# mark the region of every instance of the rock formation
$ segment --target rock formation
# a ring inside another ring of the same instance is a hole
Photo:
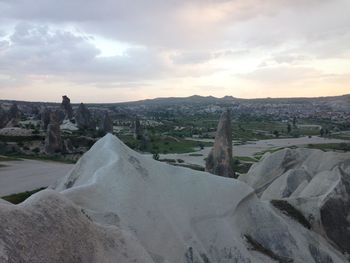
[[[95,130],[96,129],[96,125],[89,110],[88,109],[83,103],[81,103],[78,108],[76,112],[76,116],[75,117],[78,128],[83,130],[86,129],[91,129]]]
[[[51,110],[47,108],[43,108],[41,111],[40,116],[41,114],[41,128],[46,131],[48,126],[50,122],[50,118]]]
[[[45,190],[32,197],[19,206],[15,206],[4,202],[0,202],[0,262],[34,262],[38,263],[85,262],[96,262],[149,263],[153,262],[136,240],[126,233],[122,231],[117,227],[104,226],[93,223],[89,215],[81,208],[75,205],[68,199],[62,195],[50,190]]]
[[[235,173],[232,167],[232,137],[231,122],[230,111],[228,110],[221,115],[217,129],[215,139],[214,145],[206,160],[206,171],[220,176],[227,177],[235,177]]]
[[[143,139],[142,138],[143,133],[140,121],[138,117],[136,117],[134,123],[133,127],[134,129],[134,138],[139,140]]]
[[[256,164],[250,176],[262,176],[266,179],[277,178],[279,173],[284,174],[290,169],[307,169],[307,174],[314,178],[309,182],[308,196],[299,194],[307,199],[296,199],[294,203],[284,201],[274,202],[259,199],[252,188],[238,180],[219,177],[208,173],[167,165],[133,151],[111,134],[107,134],[95,144],[78,162],[66,177],[53,186],[56,191],[46,190],[33,195],[23,203],[15,206],[0,201],[0,261],[11,262],[94,262],[194,263],[223,262],[256,263],[286,262],[343,263],[347,262],[346,256],[340,252],[343,248],[336,249],[327,231],[323,234],[314,228],[312,220],[304,213],[303,204],[312,212],[317,205],[322,205],[323,223],[328,220],[327,224],[330,228],[332,222],[335,235],[344,228],[346,213],[334,225],[335,215],[328,214],[349,208],[345,196],[347,180],[335,180],[335,176],[322,173],[326,169],[348,176],[349,166],[346,156],[331,154],[326,157],[314,152],[278,154],[273,159],[284,167],[274,167],[265,156],[260,169]],[[268,166],[274,175],[261,174]],[[263,182],[249,178],[249,182]],[[303,160],[303,156],[310,156],[309,160]],[[270,185],[274,180],[263,183]],[[295,208],[298,200],[300,208]],[[291,156],[297,157],[293,162]],[[343,238],[338,241],[348,241]],[[295,177],[289,173],[288,177]]]
[[[72,120],[73,118],[73,111],[72,107],[70,103],[70,99],[65,95],[63,96],[62,97],[62,102],[61,106],[64,111],[65,115],[64,119]]]
[[[113,133],[113,123],[107,111],[104,111],[99,121],[99,131],[103,132],[104,134],[109,133]]]
[[[8,112],[8,117],[10,120],[13,119],[20,119],[21,115],[21,113],[16,103],[13,103],[10,108]]]
[[[45,140],[45,152],[48,154],[52,154],[56,153],[61,152],[63,148],[63,144],[62,142],[60,126],[59,119],[59,114],[55,111],[56,112],[51,112],[50,117],[50,123],[48,124],[46,137]]]
[[[0,129],[6,126],[6,124],[8,121],[8,117],[5,110],[1,107],[0,108]]]
[[[289,205],[302,213],[307,220],[313,230],[331,241],[341,252],[350,254],[350,223],[348,219],[350,216],[350,153],[344,153],[324,152],[319,150],[303,149],[285,149],[271,154],[267,153],[259,163],[254,164],[246,175],[242,175],[239,179],[247,183],[253,187],[258,195],[265,200],[283,200],[284,204]]]
[[[6,123],[6,127],[13,127],[17,126],[19,121],[20,121],[21,115],[21,113],[16,103],[13,103],[10,108],[8,112],[7,111],[7,116],[8,122]]]

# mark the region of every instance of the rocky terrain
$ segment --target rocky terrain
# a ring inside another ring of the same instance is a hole
[[[348,262],[349,226],[348,218],[349,204],[349,153],[324,153],[317,150],[288,149],[265,155],[261,161],[253,166],[246,176],[238,180],[169,165],[153,160],[130,149],[117,138],[109,134],[97,142],[78,162],[65,178],[52,186],[52,190],[45,190],[33,195],[22,204],[12,205],[5,202],[0,202],[0,259],[4,262],[148,262],[156,263],[175,262],[193,263],[224,262],[313,262],[317,263]]]
[[[246,175],[239,178],[253,187],[258,195],[264,200],[272,200],[273,203],[284,208],[290,208],[300,212],[309,228],[323,236],[331,242],[337,249],[346,254],[350,254],[350,232],[349,228],[350,206],[350,153],[345,154],[325,152],[319,150],[301,149],[285,149],[273,154],[267,154],[262,161],[254,165]]]

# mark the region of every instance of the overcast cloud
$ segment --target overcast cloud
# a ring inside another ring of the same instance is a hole
[[[231,95],[239,97],[275,96],[312,96],[350,93],[349,79],[350,69],[350,1],[346,0],[184,0],[161,1],[83,0],[60,1],[46,0],[0,0],[0,86],[1,98],[18,99],[59,100],[59,93],[75,94],[76,100],[101,101],[116,101],[165,96],[185,96],[195,94],[220,96]]]

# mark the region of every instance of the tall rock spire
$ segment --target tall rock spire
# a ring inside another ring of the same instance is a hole
[[[70,99],[65,95],[63,96],[62,97],[62,102],[61,106],[63,109],[65,113],[65,119],[67,119],[71,120],[73,117],[73,111],[72,107],[70,103]]]
[[[232,167],[232,135],[230,110],[226,110],[221,116],[217,129],[215,139],[214,145],[206,161],[206,171],[220,176],[227,177],[235,177],[235,173]]]

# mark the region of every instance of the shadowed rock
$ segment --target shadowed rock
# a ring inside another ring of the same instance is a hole
[[[50,262],[54,263],[67,262],[98,262],[107,263],[111,262],[136,263],[154,263],[141,246],[133,237],[116,226],[110,227],[95,224],[85,210],[75,205],[65,197],[53,191],[45,190],[40,192],[33,198],[28,199],[25,203],[17,206],[1,201],[0,206],[1,211],[0,218],[0,262],[28,262],[45,263]]]
[[[108,133],[112,133],[113,131],[113,123],[107,111],[105,111],[102,116],[99,123],[99,131],[103,132],[104,134]]]
[[[47,130],[47,128],[50,122],[50,118],[51,110],[47,108],[46,108],[42,109],[42,110],[40,114],[41,116],[41,127],[43,130]]]
[[[50,124],[48,124],[46,137],[45,142],[45,152],[49,154],[57,153],[62,151],[63,144],[62,142],[60,126],[59,121],[59,116],[57,112],[52,112],[50,115]]]
[[[8,121],[8,116],[5,110],[0,107],[0,128],[1,128],[5,127]]]
[[[20,119],[21,115],[21,112],[20,112],[16,103],[13,103],[8,112],[8,116],[10,120],[13,119]]]
[[[254,188],[256,192],[263,200],[280,199],[278,202],[287,202],[303,214],[303,217],[309,221],[312,230],[327,238],[336,247],[342,252],[350,255],[350,153],[324,152],[320,150],[308,149],[300,149],[285,149],[272,153],[266,153],[260,162],[253,165],[247,174],[240,177],[239,179],[247,183]],[[310,248],[312,255],[318,251]],[[328,262],[325,259],[317,262]]]
[[[78,108],[76,112],[76,116],[75,117],[78,128],[83,130],[86,129],[93,129],[93,131],[96,127],[95,123],[90,112],[86,106],[82,103],[81,103]]]
[[[136,116],[134,123],[134,138],[137,139],[142,139],[142,129],[139,118],[137,117]]]
[[[217,128],[214,145],[211,151],[208,156],[206,163],[206,171],[220,176],[227,177],[235,177],[235,173],[232,168],[232,135],[231,124],[230,111],[228,110],[222,114]]]
[[[6,127],[13,127],[17,126],[19,121],[21,117],[21,113],[19,109],[18,108],[16,103],[13,103],[10,108],[8,112],[7,113],[7,117],[8,121],[6,125]]]
[[[73,112],[72,107],[70,103],[70,99],[65,95],[63,96],[62,97],[62,102],[61,107],[63,108],[65,115],[65,119],[67,119],[71,120],[73,117]]]

